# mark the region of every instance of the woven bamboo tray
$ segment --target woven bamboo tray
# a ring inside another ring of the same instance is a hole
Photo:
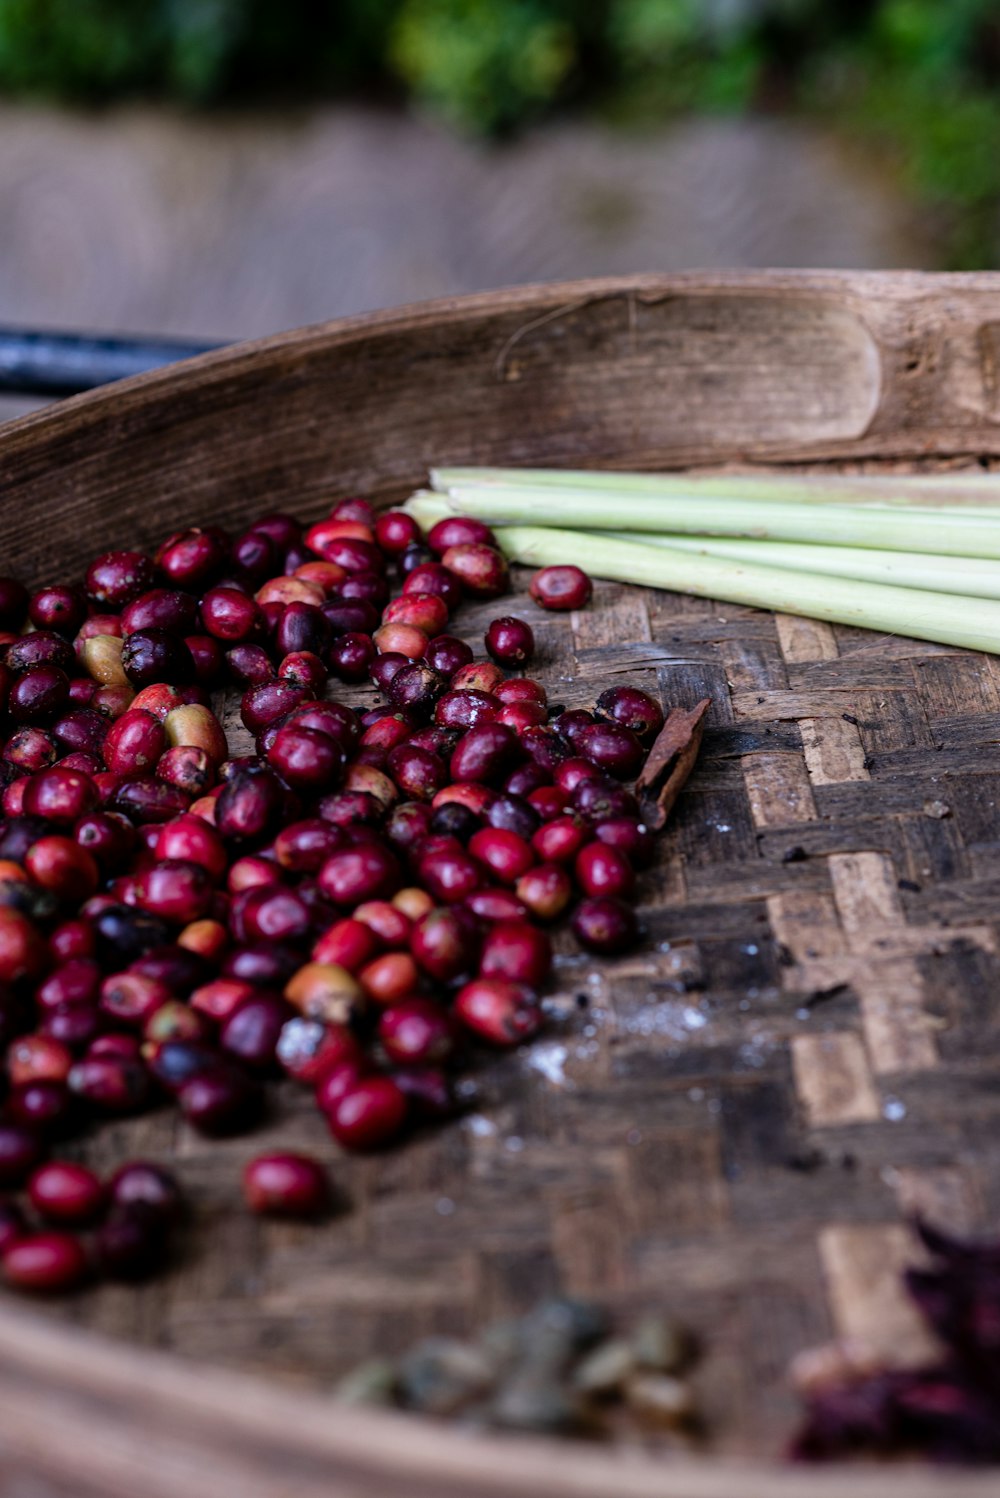
[[[714,699],[703,755],[641,891],[650,940],[627,960],[564,965],[559,982],[571,1015],[542,1071],[514,1056],[485,1069],[477,1127],[455,1123],[378,1159],[342,1160],[312,1109],[289,1093],[265,1136],[329,1158],[351,1209],[322,1230],[253,1221],[239,1206],[238,1168],[260,1142],[202,1143],[168,1111],[103,1130],[86,1149],[99,1165],[132,1153],[176,1160],[198,1211],[178,1270],[146,1290],[97,1289],[64,1306],[0,1299],[0,1454],[4,1493],[20,1498],[388,1498],[560,1498],[690,1498],[995,1494],[997,1477],[879,1468],[791,1471],[776,1462],[796,1414],[783,1372],[795,1352],[838,1333],[857,1333],[899,1355],[920,1355],[923,1334],[898,1290],[898,1269],[912,1251],[904,1219],[916,1208],[957,1229],[1000,1223],[997,898],[1000,894],[1000,663],[987,657],[655,592],[602,584],[581,616],[540,616],[523,594],[511,605],[537,624],[549,696],[571,705],[590,702],[599,683],[632,679],[672,704]],[[345,490],[398,500],[437,462],[648,467],[721,462],[964,465],[1000,457],[1000,277],[759,273],[592,282],[503,292],[350,320],[216,353],[25,418],[0,432],[1,566],[41,581],[79,569],[87,555],[209,517],[230,524],[268,507],[315,516]],[[395,1352],[426,1332],[468,1333],[554,1289],[601,1298],[623,1314],[656,1305],[682,1313],[705,1338],[698,1387],[712,1435],[710,1456],[672,1460],[565,1444],[473,1437],[406,1417],[338,1409],[325,1392],[335,1376],[374,1351]],[[463,628],[480,635],[488,611],[468,609]]]

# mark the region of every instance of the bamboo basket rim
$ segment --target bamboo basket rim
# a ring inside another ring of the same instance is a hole
[[[68,418],[100,413],[112,399],[119,407],[131,405],[150,392],[200,383],[203,375],[224,376],[229,369],[254,363],[261,355],[292,350],[305,356],[317,348],[335,348],[362,338],[386,336],[398,331],[460,323],[491,312],[508,312],[517,306],[540,312],[538,320],[530,317],[516,336],[528,333],[550,317],[594,302],[620,297],[655,303],[672,297],[712,295],[729,290],[812,294],[853,292],[912,298],[915,292],[963,291],[1000,293],[1000,271],[843,270],[762,268],[638,273],[510,285],[488,290],[416,301],[304,325],[290,330],[226,344],[217,349],[66,398],[6,422],[0,432],[0,458],[6,446],[17,447],[20,438],[50,424],[64,425]]]
[[[568,1440],[473,1434],[416,1415],[341,1405],[315,1390],[290,1389],[261,1377],[127,1344],[75,1328],[61,1327],[5,1303],[0,1309],[0,1389],[16,1377],[30,1390],[32,1381],[56,1376],[80,1399],[79,1432],[90,1430],[93,1450],[88,1449],[91,1476],[114,1484],[119,1461],[131,1446],[156,1441],[160,1423],[179,1419],[195,1446],[218,1456],[278,1435],[292,1463],[305,1457],[327,1467],[329,1498],[347,1498],[359,1473],[387,1488],[405,1480],[421,1495],[427,1482],[443,1498],[474,1493],[480,1498],[537,1491],[549,1498],[589,1498],[597,1494],[626,1498],[730,1498],[736,1481],[742,1498],[790,1498],[807,1493],[817,1498],[937,1498],[985,1498],[996,1493],[996,1469],[939,1471],[913,1463],[855,1463],[815,1466],[706,1456],[654,1457]],[[33,1432],[12,1432],[0,1424],[0,1449],[32,1451],[42,1465],[63,1473],[66,1463],[52,1449],[77,1433],[65,1424],[65,1410],[37,1409]],[[205,1493],[236,1493],[213,1467]],[[176,1490],[152,1486],[154,1497]]]

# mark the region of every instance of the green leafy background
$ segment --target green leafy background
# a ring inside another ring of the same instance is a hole
[[[0,90],[14,96],[50,97],[97,104],[116,99],[167,97],[195,106],[357,96],[411,99],[466,131],[492,135],[510,132],[557,110],[585,108],[629,125],[657,122],[679,112],[794,111],[818,118],[879,151],[935,225],[942,264],[959,267],[995,264],[1000,240],[1000,3],[996,0],[565,0],[112,0],[0,0]]]

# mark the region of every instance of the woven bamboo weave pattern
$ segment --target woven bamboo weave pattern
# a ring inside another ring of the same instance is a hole
[[[528,599],[524,574],[503,606],[464,607],[454,623],[477,647],[492,613],[522,613],[536,629],[539,674],[555,704],[586,705],[611,683],[633,681],[673,707],[712,698],[702,755],[639,887],[646,938],[628,957],[595,963],[561,935],[547,1033],[528,1050],[483,1064],[465,1116],[380,1157],[343,1158],[306,1094],[278,1086],[271,1121],[257,1135],[223,1143],[198,1138],[169,1109],[97,1130],[82,1151],[103,1169],[136,1154],[175,1162],[196,1208],[176,1270],[144,1289],[100,1287],[63,1306],[2,1302],[0,1461],[24,1476],[23,1496],[77,1493],[77,1465],[56,1439],[67,1423],[90,1440],[87,1498],[285,1497],[293,1469],[310,1498],[387,1498],[417,1463],[410,1491],[445,1498],[604,1494],[616,1488],[593,1449],[454,1438],[421,1422],[347,1412],[308,1396],[373,1352],[396,1353],[426,1333],[470,1333],[554,1290],[599,1298],[624,1314],[659,1306],[691,1322],[706,1349],[696,1380],[715,1454],[775,1458],[797,1415],[784,1370],[797,1351],[840,1333],[864,1338],[898,1360],[926,1356],[925,1334],[900,1291],[898,1270],[915,1251],[905,1223],[917,1211],[956,1230],[995,1230],[1000,1222],[998,904],[1000,893],[1000,660],[666,593],[602,584],[580,615],[542,614]],[[775,272],[639,278],[504,292],[302,331],[124,384],[13,425],[0,439],[0,545],[13,570],[45,582],[111,545],[152,544],[164,531],[211,518],[236,530],[268,508],[318,518],[345,491],[399,501],[438,463],[645,468],[723,463],[948,466],[1000,463],[1000,279]],[[616,1464],[621,1493],[696,1498],[804,1493],[951,1498],[962,1487],[951,1473],[774,1473],[754,1465],[682,1467],[634,1457]],[[251,1219],[240,1198],[240,1167],[262,1148],[301,1147],[330,1162],[343,1209],[321,1228]],[[65,1321],[112,1335],[112,1343],[66,1336]],[[234,751],[245,745],[233,700],[226,714]],[[240,1383],[212,1365],[266,1376]]]
[[[396,1351],[426,1332],[468,1332],[555,1289],[608,1300],[623,1311],[664,1304],[691,1319],[707,1347],[700,1382],[716,1445],[774,1453],[795,1413],[783,1370],[798,1349],[838,1332],[865,1336],[894,1357],[922,1356],[927,1341],[898,1288],[897,1270],[913,1252],[902,1222],[916,1207],[953,1226],[977,1227],[996,1213],[996,1062],[990,1055],[998,958],[992,908],[1000,870],[999,672],[991,660],[671,595],[598,584],[594,606],[577,616],[544,615],[521,593],[510,605],[535,626],[550,700],[584,706],[601,684],[629,680],[657,693],[666,705],[713,697],[702,757],[640,888],[648,939],[629,957],[597,966],[564,937],[550,1031],[522,1055],[485,1067],[470,1114],[386,1157],[343,1159],[307,1100],[287,1089],[266,1139],[308,1148],[330,1161],[347,1210],[321,1230],[251,1221],[239,1203],[239,1167],[258,1147],[256,1139],[205,1143],[168,1113],[102,1131],[89,1153],[108,1166],[126,1150],[175,1158],[199,1205],[199,1224],[178,1273],[146,1291],[98,1290],[78,1310],[95,1327],[197,1356],[325,1383],[375,1350]],[[461,613],[462,632],[476,642],[495,605]]]

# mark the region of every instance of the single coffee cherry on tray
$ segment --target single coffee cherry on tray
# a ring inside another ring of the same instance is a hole
[[[553,611],[567,611],[584,608],[592,597],[592,583],[586,572],[574,565],[554,565],[542,569],[533,576],[529,589],[532,599],[542,607]]]
[[[251,1210],[259,1214],[293,1218],[312,1218],[322,1213],[329,1203],[330,1191],[326,1172],[318,1162],[305,1155],[289,1152],[277,1152],[257,1156],[245,1167],[243,1178],[244,1195]]]

